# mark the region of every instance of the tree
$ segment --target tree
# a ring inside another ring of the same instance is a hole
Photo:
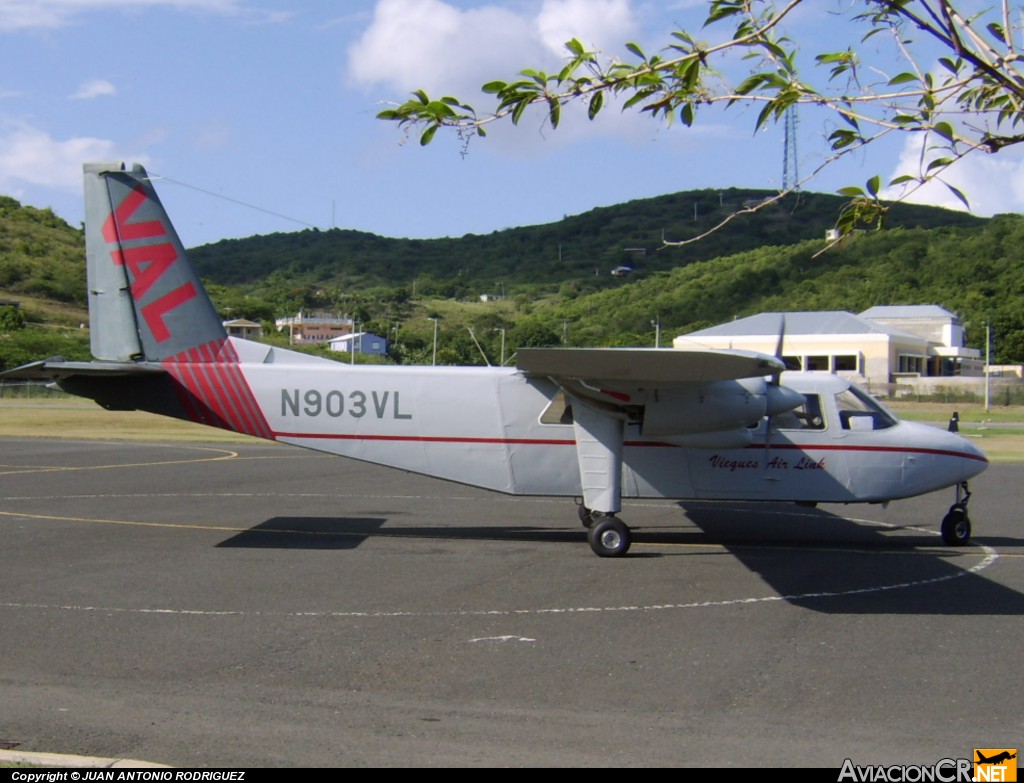
[[[0,306],[0,333],[7,332],[11,332],[25,328],[26,322],[23,312],[17,307],[11,306]]]
[[[1011,0],[997,0],[984,8],[973,0],[848,0],[834,11],[850,19],[856,43],[819,52],[811,60],[814,78],[808,78],[796,67],[805,63],[796,42],[785,36],[784,27],[799,6],[819,5],[822,0],[709,0],[704,30],[717,34],[726,26],[729,34],[718,44],[703,43],[687,30],[673,30],[670,42],[656,55],[627,42],[630,61],[610,59],[572,39],[565,44],[568,59],[557,73],[525,68],[515,79],[490,81],[481,88],[497,102],[492,110],[480,113],[467,102],[450,96],[434,99],[418,89],[409,101],[380,112],[377,117],[419,130],[420,144],[429,144],[439,129],[453,129],[467,145],[472,138],[485,136],[488,125],[505,120],[517,125],[530,107],[541,106],[551,127],[558,128],[564,106],[583,103],[592,120],[617,96],[625,109],[634,109],[664,121],[689,126],[714,105],[726,108],[757,106],[755,130],[784,119],[788,111],[802,104],[827,109],[836,124],[829,137],[831,154],[808,176],[788,188],[797,189],[834,161],[893,133],[920,134],[922,154],[914,170],[902,172],[885,185],[903,188],[902,199],[928,182],[940,181],[952,164],[979,151],[993,153],[1024,142],[1024,59],[1013,40],[1024,22],[1011,19]],[[886,212],[881,176],[875,175],[864,184],[839,190],[852,198],[836,224],[842,234],[860,225],[881,226]],[[882,76],[864,50],[870,40],[873,48],[883,41],[898,69]],[[753,67],[731,80],[723,75],[738,51]],[[944,182],[966,206],[968,196]]]

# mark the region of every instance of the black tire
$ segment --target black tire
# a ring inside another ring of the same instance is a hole
[[[631,544],[631,532],[627,525],[615,517],[604,517],[596,522],[588,531],[588,541],[594,553],[601,557],[623,557],[628,551]]]
[[[941,522],[941,534],[944,542],[950,546],[964,546],[969,543],[971,536],[971,523],[965,507],[958,505],[953,505]]]
[[[577,506],[578,514],[580,520],[584,528],[590,530],[596,522],[592,511],[580,502]]]

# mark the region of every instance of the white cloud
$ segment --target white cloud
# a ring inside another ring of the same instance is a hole
[[[617,49],[637,33],[638,26],[628,0],[545,0],[536,20],[536,28],[542,41],[548,50],[563,58],[566,53],[564,43],[572,38],[577,38],[586,47],[600,49],[611,47]]]
[[[379,0],[371,24],[349,51],[349,79],[356,86],[385,86],[405,94],[420,87],[431,93],[439,92],[459,94],[477,90],[486,79],[505,74],[511,75],[538,56],[541,48],[530,18],[496,6],[485,6],[462,11],[440,0]]]
[[[73,23],[78,16],[91,12],[117,10],[136,11],[161,7],[175,10],[236,16],[263,21],[279,22],[291,17],[291,12],[245,8],[245,0],[0,0],[0,31],[9,31],[39,28],[59,28]]]
[[[95,79],[83,83],[70,97],[77,100],[89,100],[99,97],[116,95],[117,91],[116,87],[109,81],[100,79]]]
[[[481,95],[480,86],[489,80],[515,78],[522,68],[533,67],[556,71],[566,60],[565,42],[575,36],[587,47],[603,51],[617,50],[639,30],[629,0],[550,0],[507,7],[485,5],[463,10],[441,0],[378,0],[371,23],[348,53],[348,77],[351,85],[393,91],[387,98],[404,101],[414,89],[424,89],[432,98],[451,94],[474,105],[482,114],[495,105],[491,97]],[[558,133],[546,135],[553,144],[548,153],[580,136],[610,135],[649,139],[653,131],[648,117],[632,112],[621,114],[613,97],[597,123],[588,122],[584,104],[566,107]],[[497,126],[488,130],[493,139],[488,146],[505,148],[533,145],[529,134],[509,134]],[[543,110],[539,108],[521,124],[543,130],[545,126]]]
[[[946,186],[954,187],[966,196],[973,214],[988,216],[999,213],[1024,212],[1024,151],[1011,146],[995,154],[974,152],[945,171],[939,181],[931,181],[909,194],[905,201],[965,211],[964,203]],[[920,169],[921,146],[924,142],[924,134],[908,134],[898,163],[890,178],[903,174],[914,174]],[[885,198],[896,198],[903,193],[903,188],[893,188],[882,193]]]
[[[25,184],[74,192],[80,192],[82,176],[82,162],[90,160],[116,160],[122,158],[114,141],[87,137],[72,138],[61,141],[53,138],[46,132],[22,122],[6,122],[0,125],[0,192],[7,193],[18,191]],[[132,156],[132,160],[142,160],[142,156]]]
[[[524,67],[558,68],[567,54],[563,43],[576,36],[588,47],[618,47],[638,29],[628,0],[545,0],[539,7],[531,5],[519,10],[489,4],[462,10],[442,0],[378,0],[370,25],[349,51],[349,78],[353,84],[372,87],[381,85],[406,92],[422,87],[429,92],[475,93],[483,82],[495,78],[512,78]]]
[[[234,138],[231,126],[220,120],[213,120],[198,128],[193,135],[193,142],[197,149],[206,152],[214,152],[227,148]]]

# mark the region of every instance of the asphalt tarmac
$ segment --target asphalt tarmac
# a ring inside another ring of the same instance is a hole
[[[610,561],[591,554],[571,500],[509,497],[283,446],[120,443],[0,439],[0,748],[135,759],[177,766],[661,766],[744,767],[933,764],[944,758],[971,758],[973,748],[1017,748],[1024,740],[1019,700],[1024,604],[1024,465],[995,465],[972,483],[973,546],[944,547],[936,532],[953,490],[888,506],[807,507],[628,501],[621,516],[636,533],[629,557]]]

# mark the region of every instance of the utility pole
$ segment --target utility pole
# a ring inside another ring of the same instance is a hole
[[[986,325],[986,348],[985,371],[985,398],[984,405],[986,413],[990,411],[990,376],[991,354],[991,326],[988,322]]]
[[[493,331],[500,332],[501,336],[500,359],[500,366],[504,366],[505,362],[506,338],[506,330],[503,326],[502,328],[497,328]]]
[[[438,337],[438,318],[432,316],[429,320],[433,321],[433,343],[432,366],[436,366]]]

